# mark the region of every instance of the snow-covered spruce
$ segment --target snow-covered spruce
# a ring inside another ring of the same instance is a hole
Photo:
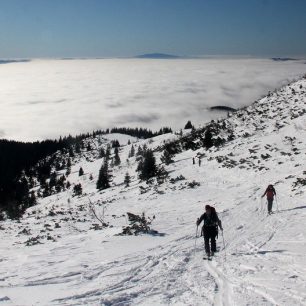
[[[227,305],[306,305],[306,230],[305,226],[306,210],[305,201],[306,161],[306,79],[301,79],[272,93],[248,107],[229,114],[228,118],[217,121],[199,129],[183,131],[183,135],[171,133],[144,140],[121,134],[111,134],[89,138],[84,141],[84,149],[70,157],[69,167],[56,171],[56,178],[64,176],[71,186],[52,191],[37,197],[38,204],[28,209],[20,221],[2,221],[0,225],[1,240],[0,245],[0,305]],[[223,223],[226,249],[223,249],[222,239],[217,240],[220,251],[212,261],[203,261],[203,242],[201,237],[195,241],[196,219],[202,212],[205,203],[215,206]],[[163,167],[169,176],[159,182],[154,178],[144,181],[139,180],[137,169],[141,155],[137,155],[138,149],[145,146],[154,152],[157,168]],[[150,227],[160,234],[119,235],[129,224],[126,212],[138,215],[155,216]],[[266,203],[261,197],[268,183],[273,183],[277,192],[277,200],[274,204],[274,214],[267,218]],[[110,188],[97,190],[99,171],[108,153],[111,173]],[[118,149],[120,163],[112,162],[115,139],[122,145]],[[44,191],[37,184],[33,192]],[[94,203],[94,214],[89,203]],[[169,153],[169,147],[176,151]]]

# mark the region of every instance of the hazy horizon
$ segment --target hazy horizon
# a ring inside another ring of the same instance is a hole
[[[167,53],[156,51],[141,53],[137,54],[122,56],[76,56],[50,57],[46,56],[46,57],[40,56],[42,57],[0,57],[0,60],[26,60],[30,61],[41,60],[84,60],[107,59],[143,59],[136,57],[140,55],[155,54],[160,54],[173,55],[179,57],[175,59],[183,59],[181,60],[188,59],[272,59],[276,58],[285,59],[287,58],[293,61],[296,60],[306,60],[306,54],[304,55],[296,54],[298,55],[289,54],[281,55],[277,54],[263,55],[236,54],[208,54],[192,55],[188,55],[173,53]],[[159,60],[164,60],[163,58]]]

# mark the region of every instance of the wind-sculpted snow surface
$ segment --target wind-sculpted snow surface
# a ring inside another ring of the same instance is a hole
[[[174,162],[166,167],[172,179],[158,186],[148,186],[137,179],[135,156],[127,160],[131,145],[126,144],[129,138],[134,146],[146,144],[153,149],[162,147],[165,141],[180,142],[180,136],[173,134],[162,135],[150,140],[139,140],[123,135],[109,135],[99,139],[88,139],[96,149],[117,138],[122,145],[120,149],[121,165],[113,168],[114,180],[110,189],[98,193],[95,185],[102,160],[98,158],[98,151],[83,152],[75,157],[69,179],[72,183],[83,183],[83,196],[73,198],[69,190],[39,200],[39,204],[29,209],[21,222],[1,221],[0,264],[0,305],[230,305],[306,305],[306,232],[305,173],[306,133],[306,80],[302,79],[271,94],[249,107],[236,112],[218,123],[227,127],[219,133],[225,140],[231,132],[235,136],[217,148],[182,151],[174,157]],[[219,251],[212,261],[203,261],[203,237],[195,239],[196,231],[195,220],[202,212],[205,204],[215,205],[224,226],[225,250],[220,232],[218,242]],[[159,235],[117,236],[127,224],[126,212],[155,216],[152,227]],[[277,197],[273,207],[274,214],[267,216],[266,203],[261,197],[268,183],[273,183],[276,189]],[[105,212],[105,220],[110,226],[100,230],[93,230],[93,224],[98,222],[88,212],[89,199],[96,204],[97,213]],[[122,182],[127,171],[131,174],[131,185],[126,188]],[[202,163],[200,167],[192,162],[192,157],[201,157]],[[85,174],[79,178],[78,171],[81,165]],[[185,136],[192,137],[189,131],[184,131]],[[155,151],[158,160],[162,152]],[[192,140],[197,143],[201,142],[200,138]],[[201,184],[188,184],[195,181]]]

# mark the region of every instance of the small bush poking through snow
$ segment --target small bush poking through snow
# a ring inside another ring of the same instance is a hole
[[[194,188],[200,186],[200,183],[195,181],[194,179],[193,181],[188,183],[188,187],[190,188]]]
[[[155,218],[155,216],[146,218],[144,212],[141,216],[139,215],[133,214],[128,212],[127,214],[130,225],[125,227],[123,227],[123,230],[121,234],[118,235],[136,235],[144,233],[148,234],[151,230],[150,231],[150,226],[152,222]]]

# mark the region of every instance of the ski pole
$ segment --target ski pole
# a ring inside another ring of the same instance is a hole
[[[226,260],[226,252],[225,243],[223,230],[221,231],[222,233],[222,235],[224,248],[225,262]]]
[[[261,196],[260,203],[261,201],[261,205],[260,214],[263,215],[265,210],[264,205],[265,205],[264,202],[263,198]]]
[[[194,254],[196,251],[196,247],[198,235],[198,226],[197,224],[196,231],[195,241],[194,250]]]
[[[278,203],[277,196],[275,196],[276,202],[277,212],[279,212],[279,208]]]
[[[203,259],[205,256],[205,240],[203,238]]]

